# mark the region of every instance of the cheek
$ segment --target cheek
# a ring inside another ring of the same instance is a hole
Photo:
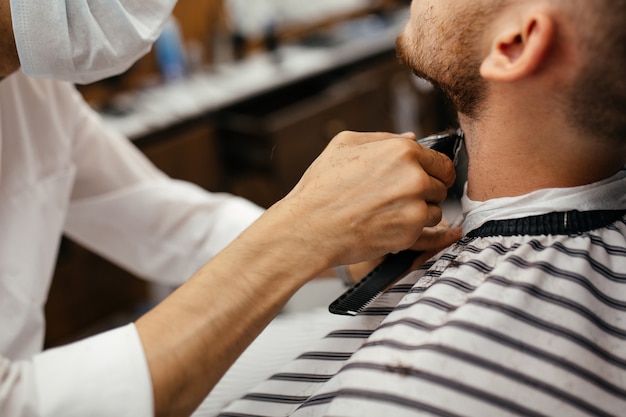
[[[412,66],[411,59],[411,46],[410,48],[411,43],[408,38],[407,29],[405,29],[398,37],[396,41],[396,53],[400,61],[406,65],[410,67]]]
[[[406,24],[403,30],[399,35],[397,44],[400,44],[405,51],[410,53],[415,47],[418,42],[420,41],[423,34],[424,23],[416,14],[412,13],[410,19]]]
[[[431,19],[436,16],[442,6],[442,0],[414,0],[411,5],[411,16],[413,20],[418,21],[422,23]]]

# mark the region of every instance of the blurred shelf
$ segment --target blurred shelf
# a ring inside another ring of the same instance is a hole
[[[118,97],[118,102],[123,104],[112,113],[101,113],[107,125],[132,139],[136,139],[172,125],[205,114],[214,112],[248,99],[330,71],[387,53],[393,53],[397,36],[404,24],[408,15],[408,9],[401,9],[389,15],[385,26],[379,25],[366,36],[361,35],[350,38],[346,31],[338,33],[336,41],[329,44],[317,45],[286,44],[271,53],[256,54],[236,63],[220,65],[209,71],[198,72],[178,82],[144,89]]]
[[[344,23],[371,16],[380,16],[393,14],[399,10],[407,10],[406,3],[394,0],[376,0],[370,2],[369,6],[356,6],[330,14],[318,19],[307,18],[306,20],[281,25],[277,28],[275,33],[276,39],[279,43],[285,43],[296,42],[322,31],[333,28]],[[247,46],[249,50],[258,50],[264,48],[266,40],[257,38],[255,39],[249,39]]]

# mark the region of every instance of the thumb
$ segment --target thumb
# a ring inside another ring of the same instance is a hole
[[[421,236],[410,249],[427,252],[438,251],[452,244],[461,239],[462,235],[462,227],[449,227],[448,225],[439,225],[434,227],[424,228]]]

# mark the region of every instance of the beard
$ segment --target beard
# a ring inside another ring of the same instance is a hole
[[[472,119],[477,119],[486,95],[487,84],[480,74],[481,59],[477,48],[479,36],[482,26],[476,23],[483,20],[479,17],[469,16],[465,13],[462,19],[454,19],[449,23],[422,22],[422,25],[407,26],[396,42],[396,50],[398,58],[417,76],[428,81],[445,94],[458,112]],[[428,31],[428,27],[438,27],[441,31],[437,34]],[[405,31],[414,30],[413,36],[409,37]]]

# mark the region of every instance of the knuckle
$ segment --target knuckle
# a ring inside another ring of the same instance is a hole
[[[407,222],[411,229],[418,228],[422,228],[427,221],[428,217],[429,217],[428,212],[429,208],[425,201],[420,199],[417,202],[406,207],[405,214],[406,223]]]
[[[416,154],[419,150],[418,149],[418,145],[413,141],[402,138],[395,136],[390,136],[387,141],[390,147],[389,149],[395,154],[395,157],[401,160],[409,159],[414,161]]]
[[[426,172],[421,169],[414,169],[413,174],[408,180],[409,182],[410,190],[414,192],[421,193],[433,186],[430,176]]]
[[[428,221],[426,225],[426,226],[430,227],[437,226],[441,221],[443,217],[443,212],[440,206],[436,205],[430,205],[429,208],[429,212]]]
[[[343,143],[347,143],[351,142],[356,134],[357,133],[352,131],[346,130],[340,132],[335,136],[334,140]]]
[[[338,133],[331,139],[330,144],[333,145],[339,145],[344,144],[349,142],[350,135],[350,131],[343,131]]]
[[[397,250],[403,250],[412,246],[413,246],[418,239],[423,229],[421,228],[411,228],[413,229],[408,229],[402,233],[395,239],[394,243],[396,246]]]

